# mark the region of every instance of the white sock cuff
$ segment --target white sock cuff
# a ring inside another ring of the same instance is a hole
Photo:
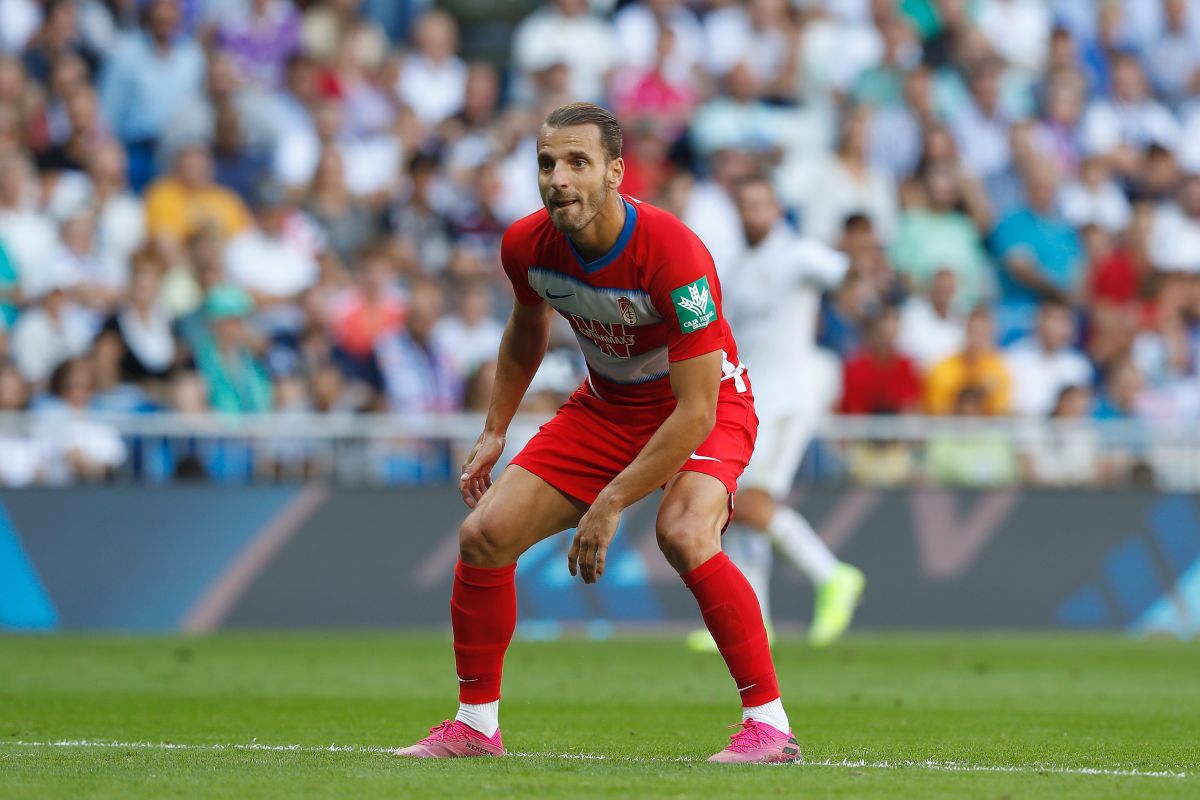
[[[742,708],[742,720],[752,719],[768,724],[780,731],[786,733],[790,731],[790,724],[780,697],[764,705]]]
[[[498,712],[499,700],[488,703],[476,704],[460,703],[455,719],[482,733],[488,737],[492,737],[498,729]]]

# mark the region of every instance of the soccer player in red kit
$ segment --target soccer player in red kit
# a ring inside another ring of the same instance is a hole
[[[751,457],[757,424],[749,382],[721,308],[721,291],[712,259],[696,235],[672,215],[618,193],[623,173],[620,127],[610,112],[589,103],[560,106],[547,117],[536,142],[539,186],[545,208],[511,225],[503,239],[501,257],[517,298],[500,346],[491,403],[482,434],[463,466],[459,489],[472,511],[462,525],[450,607],[461,704],[455,720],[444,722],[418,743],[392,752],[397,756],[448,757],[503,754],[498,715],[503,659],[516,625],[515,562],[533,543],[575,526],[567,568],[586,583],[600,581],[621,511],[661,486],[664,490],[656,522],[659,547],[695,598],[741,696],[742,722],[729,745],[709,760],[725,762],[790,762],[800,757],[782,702],[759,604],[749,582],[721,550],[720,536],[728,521],[737,479]],[[546,350],[552,310],[570,320],[588,364],[588,378],[492,484],[490,474],[505,446],[505,433]]]

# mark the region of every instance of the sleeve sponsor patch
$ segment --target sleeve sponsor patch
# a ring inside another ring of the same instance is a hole
[[[681,331],[686,334],[703,329],[716,320],[717,316],[715,305],[706,276],[675,290],[671,294]]]

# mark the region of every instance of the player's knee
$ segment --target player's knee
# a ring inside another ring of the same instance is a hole
[[[660,549],[672,565],[676,565],[693,562],[702,552],[711,549],[715,526],[714,522],[707,515],[694,512],[687,509],[682,509],[660,516],[657,525],[657,542]]]
[[[484,513],[478,511],[469,515],[460,527],[460,557],[463,562],[472,566],[491,567],[502,566],[509,562],[505,560],[506,554],[502,539]]]

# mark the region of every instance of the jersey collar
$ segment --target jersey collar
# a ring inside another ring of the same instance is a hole
[[[593,273],[609,265],[620,256],[633,234],[637,218],[637,211],[635,205],[622,197],[626,210],[626,218],[622,229],[617,240],[608,252],[593,261],[589,262],[584,259],[575,247],[569,236],[565,238],[573,255],[585,273]]]

